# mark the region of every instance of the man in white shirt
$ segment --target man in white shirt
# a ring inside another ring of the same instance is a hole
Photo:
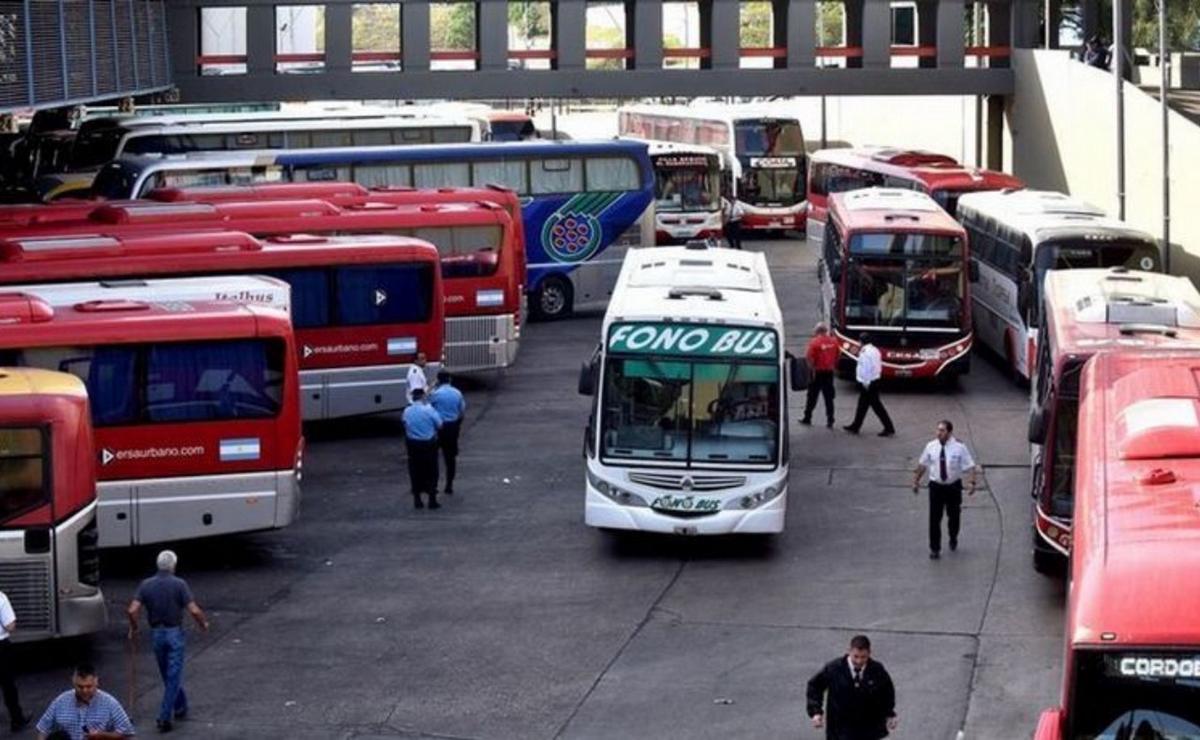
[[[722,199],[724,223],[723,227],[725,236],[731,249],[742,250],[741,227],[745,209],[741,202],[731,195]]]
[[[921,478],[928,470],[930,499],[929,518],[929,543],[931,560],[940,558],[941,542],[941,522],[944,511],[948,520],[949,547],[952,552],[957,549],[960,524],[964,474],[968,476],[967,495],[973,497],[976,487],[977,467],[967,447],[952,436],[953,424],[948,420],[942,420],[937,425],[936,438],[927,444],[920,457],[914,475],[912,489],[915,496],[918,492]]]
[[[854,419],[851,424],[844,426],[843,429],[857,435],[865,419],[868,407],[874,412],[884,427],[878,436],[889,437],[895,435],[895,429],[891,419],[879,396],[878,382],[881,376],[882,368],[881,352],[872,344],[869,334],[864,334],[860,337],[861,344],[857,359],[856,378],[859,389],[859,396]]]
[[[0,591],[0,687],[9,717],[11,730],[15,733],[24,728],[30,721],[24,714],[20,706],[18,692],[15,682],[15,671],[13,650],[10,637],[16,627],[16,615],[6,594]]]
[[[409,368],[407,374],[407,387],[406,391],[409,403],[413,403],[413,391],[417,389],[428,392],[428,381],[424,370],[427,363],[427,359],[424,352],[418,352],[415,362]]]

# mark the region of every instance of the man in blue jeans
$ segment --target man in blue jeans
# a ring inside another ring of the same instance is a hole
[[[188,705],[182,681],[185,650],[185,643],[182,623],[184,610],[189,613],[202,631],[208,631],[209,624],[205,614],[196,603],[186,582],[175,575],[177,555],[169,550],[163,550],[157,557],[157,574],[141,582],[127,612],[130,625],[129,638],[133,640],[139,628],[139,616],[144,605],[152,632],[154,653],[164,685],[164,695],[156,722],[159,731],[163,733],[173,730],[172,719],[179,720],[187,717]]]

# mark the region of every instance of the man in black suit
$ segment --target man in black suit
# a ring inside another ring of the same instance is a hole
[[[870,641],[865,635],[858,635],[852,638],[847,654],[828,663],[809,680],[807,687],[807,712],[815,728],[826,728],[826,740],[878,740],[885,737],[896,728],[898,721],[895,711],[895,692],[890,676],[882,664],[870,659]]]

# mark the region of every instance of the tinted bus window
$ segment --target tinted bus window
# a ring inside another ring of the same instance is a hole
[[[391,265],[387,266],[362,266],[338,268],[335,272],[335,287],[337,298],[337,320],[342,325],[363,325],[397,323],[417,323],[427,321],[432,313],[432,278],[429,267],[424,265]]]
[[[412,169],[407,165],[356,165],[354,169],[353,181],[368,188],[393,186],[404,187],[412,187]]]
[[[432,139],[433,143],[469,143],[471,139],[471,130],[467,127],[456,127],[454,128],[440,128],[432,130]]]
[[[527,161],[509,161],[499,160],[477,162],[473,164],[473,182],[476,186],[499,185],[520,194],[529,193],[527,170]]]
[[[589,191],[620,191],[635,190],[639,188],[640,182],[638,168],[635,162],[631,159],[623,157],[604,157],[585,160],[587,186]]]
[[[40,428],[0,428],[0,524],[12,518],[50,502],[50,495],[45,474],[46,466],[43,458],[46,439]]]
[[[249,418],[270,418],[277,414],[281,405],[282,365],[278,352],[272,357],[266,344],[258,340],[236,340],[238,341],[162,344],[149,347],[146,358],[146,418],[152,422],[202,421]]]
[[[578,159],[548,159],[534,162],[532,168],[532,194],[574,193],[583,191],[583,172],[582,161]]]
[[[317,268],[272,272],[268,274],[288,283],[291,289],[292,297],[291,313],[293,325],[297,329],[304,329],[329,326],[331,322],[328,277],[326,269]]]
[[[443,162],[435,163],[414,164],[413,169],[413,185],[418,188],[465,187],[470,186],[470,164],[466,162]]]
[[[503,232],[501,226],[454,226],[450,227],[434,227],[415,229],[411,235],[435,245],[441,257],[442,275],[447,278],[478,277],[494,275],[499,267],[498,258]]]

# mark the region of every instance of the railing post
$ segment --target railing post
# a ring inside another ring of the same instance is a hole
[[[863,56],[862,67],[867,68],[891,67],[891,10],[889,0],[863,0],[862,9],[862,38]]]
[[[711,51],[711,68],[716,69],[737,69],[740,62],[740,2],[733,0],[713,0],[708,20],[710,25]]]
[[[785,45],[787,49],[786,65],[789,69],[810,68],[815,65],[816,31],[816,3],[811,0],[787,0],[787,5]]]
[[[553,46],[556,51],[555,70],[583,70],[586,66],[586,0],[559,0],[552,4],[553,26]]]
[[[632,24],[634,57],[633,67],[637,69],[661,69],[663,65],[663,49],[662,4],[661,0],[637,0],[637,3],[627,3],[627,24]],[[630,5],[634,5],[632,16],[628,12]]]
[[[325,6],[325,26],[324,30],[325,68],[326,72],[349,72],[352,68],[352,5],[348,3],[330,3]]]
[[[404,71],[430,71],[430,8],[427,0],[418,0],[411,2],[402,2],[401,7],[402,47],[402,66]]]
[[[936,36],[935,41],[937,49],[936,66],[945,68],[952,67],[963,67],[965,60],[964,34],[965,10],[963,0],[939,0],[936,7]]]
[[[508,13],[507,0],[482,0],[478,3],[477,42],[477,49],[480,55],[479,70],[506,70],[508,65]]]

